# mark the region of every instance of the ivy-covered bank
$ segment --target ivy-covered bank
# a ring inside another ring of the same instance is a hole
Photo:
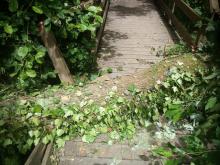
[[[167,78],[164,80],[158,80],[153,88],[142,91],[138,90],[134,85],[130,85],[128,89],[130,93],[131,98],[123,97],[118,95],[116,86],[115,85],[105,98],[105,102],[101,105],[92,100],[83,100],[79,103],[66,105],[60,104],[60,100],[54,99],[52,107],[48,105],[47,100],[30,101],[32,99],[19,99],[12,107],[10,102],[1,107],[0,117],[1,117],[0,123],[1,133],[0,131],[1,159],[5,165],[10,161],[19,162],[14,155],[23,154],[27,154],[33,146],[41,142],[46,144],[52,141],[56,147],[62,147],[65,143],[65,141],[80,136],[84,142],[92,143],[99,134],[108,134],[110,139],[115,140],[120,140],[132,138],[137,128],[149,126],[149,122],[157,128],[159,125],[161,131],[165,131],[164,125],[168,124],[172,130],[173,140],[167,144],[155,148],[151,153],[155,156],[164,158],[164,164],[205,164],[216,164],[219,160],[218,154],[220,145],[219,138],[219,119],[220,115],[219,108],[220,90],[219,86],[220,72],[218,68],[214,67],[206,68],[198,67],[191,71],[187,71],[182,68],[187,67],[184,63],[178,61],[178,65],[167,70],[166,74]],[[179,134],[181,131],[188,134]]]

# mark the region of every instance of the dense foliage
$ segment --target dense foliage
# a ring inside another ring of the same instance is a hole
[[[220,59],[219,52],[220,44],[219,40],[220,36],[220,24],[219,15],[215,14],[210,12],[210,6],[209,1],[197,0],[194,1],[190,0],[183,0],[201,17],[201,21],[199,21],[195,24],[194,22],[190,27],[189,25],[190,30],[194,29],[195,27],[204,29],[203,33],[204,33],[205,38],[201,44],[200,42],[199,49],[199,50],[204,52],[204,51],[211,55],[211,54],[216,58]],[[189,24],[190,21],[185,20],[181,19],[184,18],[183,15],[182,18],[179,20],[187,21],[184,23]]]
[[[100,14],[102,8],[90,5],[85,7],[80,5],[81,4],[80,0],[48,0],[44,1],[34,0],[30,1],[26,0],[2,0],[0,8],[0,47],[1,51],[0,54],[1,58],[0,65],[0,76],[2,81],[4,80],[11,79],[16,80],[18,87],[26,87],[35,85],[45,80],[56,77],[56,74],[50,60],[47,55],[47,52],[41,40],[39,33],[39,25],[40,21],[43,21],[47,31],[52,31],[56,36],[58,44],[61,49],[70,68],[73,73],[80,72],[91,71],[91,68],[94,68],[96,63],[96,57],[91,52],[92,48],[94,48],[96,32],[102,21]]]
[[[65,141],[77,136],[82,136],[82,140],[85,142],[93,142],[97,136],[102,133],[109,133],[109,136],[113,139],[121,139],[131,138],[135,130],[134,126],[133,113],[132,111],[126,111],[123,107],[127,105],[127,101],[120,97],[115,96],[115,88],[106,98],[107,103],[104,108],[96,104],[93,100],[83,101],[79,104],[66,105],[60,104],[58,99],[54,98],[52,101],[52,107],[47,105],[50,103],[47,99],[41,99],[34,101],[18,100],[14,106],[8,105],[0,106],[1,109],[0,114],[0,133],[1,159],[5,165],[8,159],[14,160],[14,155],[19,153],[26,154],[33,146],[38,144],[40,141],[46,144],[53,141],[57,147],[61,147],[64,145]]]
[[[173,124],[179,126],[184,123],[189,123],[191,126],[191,133],[184,136],[178,137],[181,143],[172,142],[166,145],[170,149],[160,148],[155,150],[155,153],[167,158],[168,158],[167,164],[175,165],[184,163],[188,164],[192,163],[197,164],[216,164],[219,162],[220,144],[220,136],[219,132],[220,126],[220,113],[219,109],[220,103],[220,71],[215,69],[207,70],[200,69],[193,75],[188,72],[182,71],[176,68],[172,68],[168,74],[170,75],[165,82],[159,82],[157,88],[147,94],[144,100],[148,100],[149,104],[147,109],[152,109],[151,113],[155,114],[155,108],[156,110],[156,119],[158,119],[159,114],[173,121]],[[153,119],[155,120],[155,115],[153,115]]]

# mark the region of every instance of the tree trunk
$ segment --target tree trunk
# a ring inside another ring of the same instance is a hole
[[[43,22],[41,22],[40,25],[40,34],[46,48],[47,48],[49,56],[52,61],[53,65],[55,69],[58,74],[60,81],[66,85],[73,84],[74,82],[73,78],[65,61],[63,57],[63,55],[57,44],[56,40],[52,32],[46,32],[45,28],[43,24]]]

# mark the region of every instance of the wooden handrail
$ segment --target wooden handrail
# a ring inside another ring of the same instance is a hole
[[[96,45],[93,51],[93,52],[95,55],[99,52],[98,51],[100,44],[103,33],[105,26],[107,18],[109,8],[110,4],[110,0],[103,0],[103,4],[102,8],[103,6],[103,11],[102,15],[103,19],[103,22],[100,28],[98,29],[97,34],[96,41]]]
[[[51,143],[47,145],[45,145],[41,143],[39,143],[32,151],[25,164],[26,165],[50,165],[52,164],[50,158],[52,152],[53,144],[54,143]],[[110,0],[103,0],[103,11],[102,15],[103,17],[103,21],[102,25],[99,30],[97,34],[96,44],[95,53],[97,53],[98,47],[99,46],[102,35],[104,28],[107,17],[107,15],[110,3]],[[92,0],[88,0],[86,4],[87,5],[92,2]]]
[[[192,21],[195,22],[200,20],[201,18],[195,11],[182,0],[175,0],[176,6],[180,8],[183,13]]]
[[[210,9],[212,13],[215,13],[220,14],[220,0],[209,0],[210,4]]]
[[[177,18],[175,14],[175,10],[178,9],[192,22],[195,23],[200,20],[202,19],[193,9],[182,0],[171,0],[167,1],[169,2],[168,6],[164,1],[165,0],[158,0],[156,1],[160,4],[159,5],[165,13],[169,20],[169,23],[173,25],[182,39],[194,50],[197,46],[199,41],[202,34],[201,31],[204,31],[200,29],[202,28],[198,28],[197,33],[196,39],[193,39],[193,38],[187,29],[181,21]]]

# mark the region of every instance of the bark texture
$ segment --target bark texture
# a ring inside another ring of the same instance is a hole
[[[46,31],[42,23],[40,25],[40,34],[44,44],[48,51],[49,56],[52,61],[53,65],[55,69],[58,74],[59,78],[62,83],[66,85],[73,84],[74,82],[73,78],[67,65],[63,57],[63,55],[57,44],[56,40],[52,32],[51,31],[49,32]]]

